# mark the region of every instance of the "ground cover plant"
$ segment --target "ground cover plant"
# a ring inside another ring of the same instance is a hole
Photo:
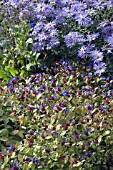
[[[100,0],[96,1],[86,0],[79,1],[67,0],[30,0],[2,0],[0,3],[0,169],[11,170],[33,170],[38,169],[51,170],[55,169],[62,170],[73,170],[77,169],[84,170],[112,170],[113,160],[113,129],[112,125],[113,119],[113,32],[113,0]]]
[[[113,120],[113,92],[112,88],[113,86],[113,80],[96,76],[86,69],[79,71],[79,67],[77,65],[64,60],[61,61],[54,64],[54,68],[49,69],[45,68],[42,73],[32,75],[26,79],[22,79],[19,77],[15,77],[9,81],[8,85],[1,88],[1,98],[2,107],[0,111],[1,113],[1,129],[0,133],[1,149],[1,169],[33,169],[74,169],[74,167],[80,169],[106,169],[113,165],[113,151],[112,147],[113,143],[113,128],[112,124]]]

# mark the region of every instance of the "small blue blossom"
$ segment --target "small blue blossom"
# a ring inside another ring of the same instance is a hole
[[[57,106],[59,105],[54,105],[53,109],[54,111],[57,110]]]
[[[15,163],[14,162],[13,167],[19,167],[17,163]]]
[[[101,106],[100,108],[104,111],[106,111],[107,110],[105,106]]]
[[[38,163],[39,162],[37,158],[33,158],[33,162],[36,163]]]
[[[63,142],[66,142],[67,140],[67,138],[63,138]]]
[[[84,156],[88,156],[88,153],[85,153]]]
[[[85,133],[86,131],[86,133],[90,132],[90,129],[86,129]]]
[[[77,140],[76,135],[74,136],[74,140]]]
[[[67,91],[63,91],[62,94],[63,96],[68,97],[69,97],[69,95]]]
[[[65,110],[66,113],[69,113],[69,110]]]
[[[7,149],[10,151],[12,151],[14,148],[14,146],[11,146]]]

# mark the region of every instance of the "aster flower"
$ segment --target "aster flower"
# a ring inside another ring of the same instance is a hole
[[[106,39],[107,43],[109,43],[111,47],[112,46],[113,48],[113,32],[110,37],[109,35]]]
[[[102,62],[97,62],[99,63],[95,63],[93,69],[95,70],[95,74],[99,74],[100,75],[105,72],[106,68],[106,64]]]
[[[85,40],[82,34],[80,34],[77,32],[72,32],[68,33],[65,37],[65,42],[68,48],[69,47],[73,46],[77,43],[81,43],[85,41]]]
[[[79,24],[83,26],[88,26],[92,24],[93,24],[93,23],[92,19],[88,17],[88,13],[82,12],[79,16],[79,13],[75,18],[78,23]]]
[[[109,0],[108,2],[107,0],[107,7],[108,7],[112,8],[113,6],[113,0]]]
[[[103,60],[103,56],[104,57],[102,52],[101,52],[96,49],[97,50],[95,50],[91,52],[91,56],[93,57],[94,62],[98,62]]]
[[[96,0],[96,2],[95,0],[93,4],[94,8],[101,10],[103,10],[105,8],[106,2],[105,4],[104,0]]]
[[[87,53],[87,49],[86,46],[81,46],[83,47],[79,48],[78,52],[78,56],[82,58],[86,57]]]
[[[84,11],[87,7],[87,4],[85,2],[79,1],[77,1],[73,4],[71,5],[75,7],[74,8],[78,9],[79,7],[79,11],[80,10]]]
[[[97,37],[98,39],[99,33],[94,33],[96,34],[88,34],[87,36],[87,40],[91,42],[92,41],[96,39]]]
[[[100,28],[104,28],[109,22],[109,20],[105,20],[101,22],[98,24],[99,29]]]
[[[62,9],[59,9],[55,11],[55,18],[54,22],[57,24],[61,24],[65,22],[65,14]]]
[[[56,25],[55,22],[49,22],[45,25],[44,30],[51,31],[51,29],[54,29]]]
[[[64,7],[63,9],[63,13],[66,18],[71,18],[72,17],[74,13],[74,9],[69,7]]]

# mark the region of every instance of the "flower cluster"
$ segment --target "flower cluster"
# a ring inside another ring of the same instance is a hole
[[[0,99],[3,113],[2,118],[6,122],[3,126],[3,130],[1,132],[1,140],[3,141],[2,154],[0,158],[2,169],[30,169],[61,169],[61,168],[65,169],[66,167],[70,170],[75,167],[81,166],[86,170],[87,166],[91,166],[95,169],[102,166],[101,161],[104,161],[104,165],[107,166],[107,162],[110,161],[113,163],[112,141],[113,135],[112,137],[113,129],[112,125],[113,117],[112,119],[113,107],[113,81],[105,77],[100,77],[92,73],[90,69],[83,70],[79,70],[79,66],[77,64],[67,60],[62,59],[54,64],[54,69],[52,66],[49,70],[46,66],[42,68],[42,73],[38,73],[24,79],[19,77],[15,77],[10,80],[8,84],[0,89],[1,96]],[[94,51],[94,57],[98,52],[99,58],[103,57],[101,52]],[[6,114],[8,118],[6,121]]]
[[[55,54],[59,52],[61,46],[61,50],[67,48],[73,51],[74,55],[76,55],[82,58],[93,59],[94,63],[94,69],[97,75],[105,72],[106,68],[106,64],[110,64],[103,61],[107,60],[108,52],[112,53],[113,47],[113,22],[111,22],[112,14],[113,4],[111,0],[105,1],[107,0],[100,0],[88,1],[90,0],[76,1],[71,0],[67,1],[59,0],[58,1],[54,0],[47,0],[49,1],[42,0],[39,2],[33,0],[31,1],[25,0],[21,1],[17,0],[10,0],[9,3],[5,3],[3,0],[4,4],[10,5],[17,9],[19,14],[19,18],[26,18],[30,23],[32,32],[31,30],[30,36],[34,39],[33,47],[33,51],[37,51],[56,50]],[[104,53],[100,58],[100,53]],[[95,56],[97,51],[99,55]],[[89,45],[92,47],[94,48],[90,48]],[[104,47],[104,52],[103,50]],[[109,47],[109,51],[108,50]]]

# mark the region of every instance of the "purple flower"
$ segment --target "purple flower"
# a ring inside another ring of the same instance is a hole
[[[102,62],[98,62],[100,63],[95,63],[93,69],[94,67],[95,73],[95,74],[99,74],[100,75],[105,72],[106,66],[106,64]]]
[[[109,35],[106,39],[106,40],[113,48],[113,32],[110,37]]]
[[[86,57],[87,55],[87,47],[85,46],[81,46],[83,47],[79,48],[78,52],[78,56],[82,58]]]
[[[59,45],[60,43],[59,39],[55,37],[53,37],[47,45],[47,49],[51,49],[54,48],[54,47]]]
[[[105,20],[101,22],[98,24],[99,29],[100,28],[104,28],[109,22],[109,20]]]
[[[78,14],[75,18],[77,19],[75,20],[79,22],[77,23],[83,26],[89,26],[94,23],[93,22],[91,19],[92,18],[89,18],[87,13],[83,12],[80,14]]]
[[[85,41],[83,35],[78,33],[79,32],[69,32],[65,37],[65,42],[67,47],[71,47],[75,45],[77,43],[83,43]]]
[[[87,36],[87,40],[91,42],[92,41],[96,39],[97,37],[98,39],[99,33],[94,33],[96,34],[88,34]]]
[[[94,62],[98,62],[102,61],[104,56],[103,57],[103,53],[99,51],[97,49],[91,52],[91,56],[93,57]]]
[[[96,0],[96,2],[95,0],[93,4],[94,8],[101,10],[103,10],[105,8],[106,2],[105,4],[104,0]]]
[[[107,0],[107,7],[111,7],[109,8],[113,7],[113,0],[109,0],[108,2]]]

